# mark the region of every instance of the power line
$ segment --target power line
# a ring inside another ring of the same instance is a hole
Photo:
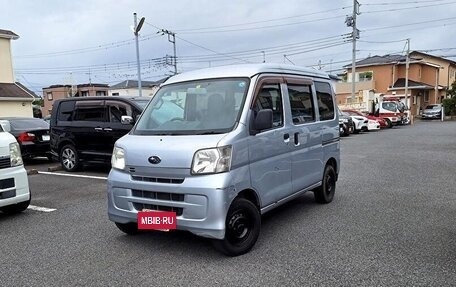
[[[423,24],[436,22],[438,21],[455,20],[456,18],[456,17],[449,17],[447,18],[435,19],[417,22],[402,24],[398,27],[397,25],[391,26],[377,27],[373,28],[369,28],[361,30],[363,32],[367,32],[381,30],[385,29],[398,28],[406,26],[410,26]],[[440,23],[439,25],[444,25]]]
[[[440,6],[454,4],[456,4],[455,0],[451,2],[438,4],[433,4],[417,6],[410,7],[396,8],[380,10],[368,11],[363,12],[363,14],[381,13],[384,12],[392,12],[406,10],[423,8]]]
[[[381,6],[398,5],[412,4],[429,3],[433,3],[438,2],[447,1],[449,0],[425,0],[423,1],[410,1],[392,2],[374,3],[364,3],[360,5],[365,6]]]
[[[281,21],[294,18],[298,18],[311,15],[322,14],[334,11],[342,10],[352,7],[350,6],[344,6],[346,7],[337,8],[321,11],[304,14],[285,17],[266,20],[250,22],[234,24],[229,25],[217,26],[205,27],[189,29],[175,29],[175,31],[181,33],[198,31],[205,30],[209,30],[234,27],[245,26],[256,24],[266,23],[270,22]]]
[[[20,55],[14,58],[20,59],[31,58],[41,58],[48,57],[65,56],[93,52],[110,49],[117,48],[133,44],[134,38],[122,41],[105,44],[103,44],[96,46],[84,48],[70,50],[58,51],[46,53],[41,53],[24,55]],[[147,35],[140,38],[139,41],[146,41],[155,38],[160,37],[154,34],[150,34],[152,35]]]
[[[237,32],[243,31],[260,30],[265,29],[269,29],[287,26],[304,24],[307,23],[312,23],[322,21],[335,20],[333,19],[345,17],[345,15],[335,15],[337,16],[330,17],[326,17],[317,19],[288,23],[273,25],[246,28],[230,29],[216,29],[204,31],[186,32],[182,32],[179,34],[194,34],[213,33]]]

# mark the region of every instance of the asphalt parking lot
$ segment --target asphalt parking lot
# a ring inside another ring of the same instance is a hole
[[[40,173],[28,176],[33,195],[32,206],[48,208],[44,211],[30,209],[19,215],[11,216],[0,215],[0,286],[211,286],[455,286],[456,275],[456,122],[426,121],[407,126],[347,137],[341,140],[341,155],[342,165],[334,201],[328,205],[316,204],[311,193],[265,215],[259,240],[251,252],[236,258],[225,257],[212,248],[210,241],[182,232],[161,233],[153,232],[132,237],[124,235],[107,218],[105,178],[110,170],[106,168],[94,168],[77,174],[93,177],[68,177],[51,173]],[[26,168],[46,172],[50,164],[44,160],[28,163]]]

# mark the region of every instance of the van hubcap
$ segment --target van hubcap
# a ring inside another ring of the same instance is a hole
[[[332,175],[327,173],[325,181],[326,189],[326,193],[329,197],[331,195],[334,189],[334,179]]]

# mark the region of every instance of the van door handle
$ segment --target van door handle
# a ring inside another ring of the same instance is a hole
[[[287,143],[290,141],[290,137],[288,133],[285,133],[283,136],[284,142]]]
[[[295,132],[297,133],[294,133],[294,143],[297,147],[299,144],[299,132]]]
[[[93,128],[97,131],[101,131],[104,129],[100,127],[95,127],[97,128]]]
[[[112,129],[110,128],[105,128],[102,130],[107,131],[112,131]]]

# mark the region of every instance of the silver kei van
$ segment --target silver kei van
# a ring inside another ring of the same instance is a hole
[[[138,233],[137,212],[145,210],[171,211],[176,213],[177,229],[189,231],[197,235],[214,239],[215,246],[227,255],[234,256],[246,253],[253,247],[260,233],[261,215],[270,210],[309,191],[313,191],[317,202],[328,203],[333,200],[340,164],[339,122],[332,86],[328,75],[315,70],[275,64],[237,65],[205,69],[176,75],[164,83],[147,106],[131,131],[116,142],[112,157],[112,167],[108,179],[108,217],[126,234]],[[132,118],[124,117],[124,122],[130,122]]]

